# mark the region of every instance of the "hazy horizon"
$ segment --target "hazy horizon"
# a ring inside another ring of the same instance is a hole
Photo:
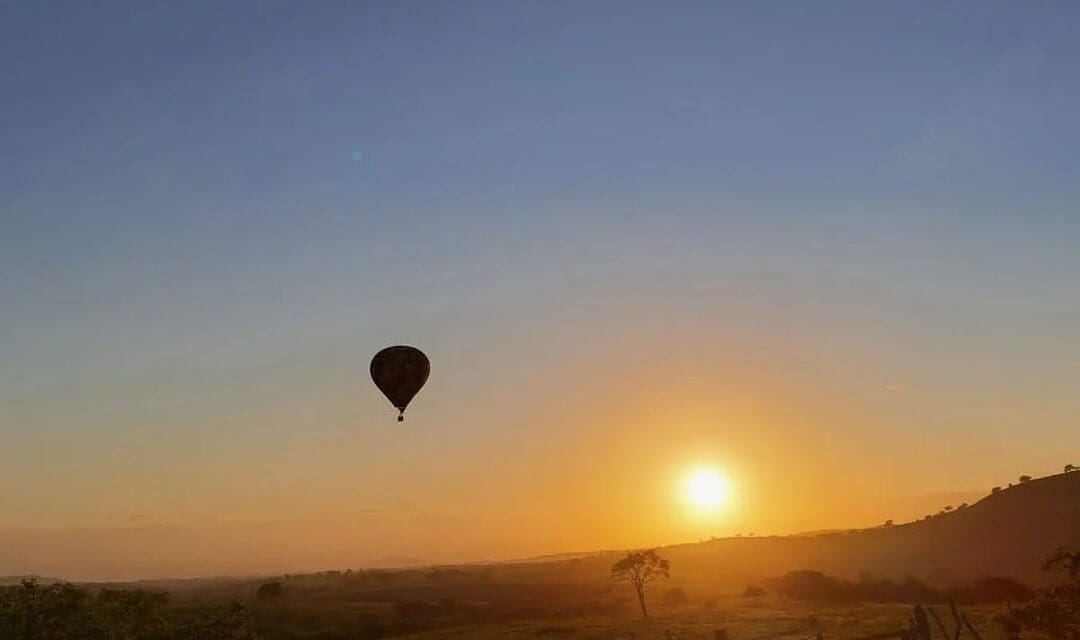
[[[454,522],[447,516],[410,519],[404,514],[395,514],[401,521],[393,532],[394,545],[382,554],[368,555],[354,549],[373,542],[385,543],[386,531],[365,532],[364,526],[373,514],[353,513],[309,513],[286,520],[182,523],[165,521],[139,521],[79,529],[75,528],[0,530],[0,545],[19,554],[5,557],[6,576],[33,575],[77,581],[125,581],[155,579],[294,574],[335,570],[515,561],[558,555],[665,546],[699,541],[703,538],[663,539],[657,536],[613,544],[604,542],[617,536],[594,537],[594,546],[558,547],[558,540],[574,540],[567,527],[548,529],[517,547],[505,547],[508,531],[495,531],[484,537],[467,530],[474,522]],[[879,526],[887,517],[899,523],[913,521],[942,507],[980,500],[988,491],[954,491],[892,500],[876,509],[855,509],[856,514],[836,520],[829,529],[852,529]],[[820,531],[795,527],[790,530],[732,532],[715,537],[790,535]],[[437,540],[426,527],[432,522],[440,524]],[[439,553],[425,555],[425,549],[443,547]],[[427,533],[410,536],[409,528]],[[82,565],[76,572],[64,568]],[[325,534],[332,527],[335,535]]]
[[[884,4],[630,3],[185,3],[177,6],[109,1],[97,6],[12,3],[0,10],[0,513],[0,575],[32,573],[93,580],[332,569],[403,557],[449,562],[667,544],[742,533],[778,534],[906,520],[1030,475],[1056,473],[1080,448],[1080,164],[1078,5],[981,2]],[[432,375],[402,423],[368,377],[368,361],[380,348],[401,342],[424,349]],[[714,470],[723,480],[721,505],[688,504],[685,486],[694,469]]]

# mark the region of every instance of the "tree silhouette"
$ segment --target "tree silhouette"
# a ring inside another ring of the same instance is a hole
[[[888,519],[884,522],[883,526],[888,527],[893,526],[894,522],[892,519]]]
[[[1064,467],[1064,473],[1069,473],[1077,469],[1076,465],[1070,464],[1066,464]]]
[[[1019,481],[1020,483],[1024,483],[1028,482],[1033,479],[1032,478],[1031,476],[1027,475],[1023,475],[1019,477]]]
[[[670,563],[660,556],[654,549],[630,553],[624,558],[613,564],[611,568],[611,577],[616,580],[629,582],[634,588],[643,616],[648,617],[647,607],[645,601],[645,586],[659,577],[669,578]]]
[[[993,486],[991,493],[994,494],[998,493],[1003,490],[1002,489],[1000,486],[995,486],[994,488]]]

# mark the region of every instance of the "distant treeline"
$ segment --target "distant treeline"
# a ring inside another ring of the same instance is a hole
[[[0,587],[0,640],[254,640],[249,612],[238,603],[172,605],[167,594],[144,591],[107,589],[92,591],[66,583],[42,585],[32,580],[25,580],[16,586]]]
[[[1033,592],[1026,586],[1012,579],[1004,577],[991,577],[978,580],[949,589],[935,588],[915,578],[907,578],[902,581],[866,578],[858,581],[843,580],[814,570],[801,570],[788,573],[781,577],[771,579],[764,582],[770,591],[799,600],[823,603],[854,602],[939,603],[949,602],[950,597],[963,604],[1014,603],[1023,602],[1031,598]]]
[[[472,581],[464,574],[441,573],[437,575],[402,576],[401,584],[395,586],[390,579],[376,589],[357,589],[345,575],[321,587],[309,579],[266,582],[257,589],[253,611],[259,636],[262,640],[290,640],[294,638],[344,639],[355,640],[394,637],[438,629],[526,620],[594,616],[621,616],[635,607],[628,595],[613,584],[598,585],[494,583],[485,579]]]

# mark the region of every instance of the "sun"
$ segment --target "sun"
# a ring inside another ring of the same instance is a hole
[[[731,502],[732,488],[728,479],[717,469],[709,467],[694,469],[688,474],[684,489],[686,500],[692,507],[701,512],[712,512],[727,506]]]

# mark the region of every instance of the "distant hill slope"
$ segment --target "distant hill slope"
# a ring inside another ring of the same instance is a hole
[[[851,531],[831,531],[785,536],[728,538],[664,547],[660,552],[672,562],[672,585],[698,586],[729,591],[795,570],[814,569],[836,576],[854,579],[865,573],[876,577],[900,579],[910,576],[944,587],[986,576],[1009,576],[1035,586],[1051,578],[1039,569],[1043,558],[1062,545],[1080,548],[1080,471],[1036,479],[999,491],[967,507],[916,522]],[[611,564],[625,554],[626,550],[552,555],[514,562],[459,564],[461,575],[508,582],[607,583]],[[220,582],[229,589],[259,581],[252,578],[185,580],[183,585],[161,580],[159,588],[184,589]],[[410,576],[422,582],[434,567],[415,567],[390,570],[407,582]]]
[[[7,576],[0,576],[0,587],[11,586],[20,584],[22,581],[30,579],[42,584],[50,584],[62,581],[58,578],[29,575],[11,575]]]
[[[819,535],[758,538],[731,538],[665,548],[664,554],[678,567],[704,574],[714,573],[748,581],[803,568],[816,569],[840,576],[855,577],[864,572],[883,577],[915,577],[943,585],[990,575],[1005,575],[1036,584],[1048,578],[1039,569],[1042,560],[1058,546],[1080,546],[1080,471],[1032,480],[989,495],[971,506],[916,522],[843,533],[826,533]]]

